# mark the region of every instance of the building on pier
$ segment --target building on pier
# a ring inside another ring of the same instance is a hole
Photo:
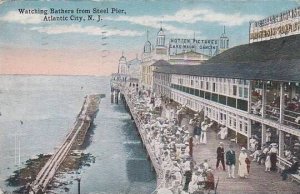
[[[252,135],[256,135],[263,145],[269,138],[271,142],[279,143],[279,159],[285,160],[284,151],[289,149],[294,156],[300,157],[300,64],[300,34],[287,37],[238,46],[228,50],[212,58],[203,64],[190,66],[182,65],[167,65],[165,61],[159,61],[156,63],[164,63],[163,67],[157,64],[154,73],[154,92],[159,95],[166,96],[181,104],[186,104],[186,106],[195,111],[203,110],[206,116],[220,124],[227,126],[232,134],[236,134],[238,143],[245,144],[249,147],[249,140]]]
[[[153,90],[153,70],[162,63],[156,63],[157,61],[162,60],[168,61],[172,64],[193,65],[200,64],[204,62],[210,58],[228,49],[229,47],[229,39],[225,32],[225,26],[224,31],[220,37],[221,38],[213,39],[201,40],[194,38],[190,39],[178,38],[170,38],[167,47],[166,44],[166,36],[162,27],[158,32],[156,38],[156,44],[154,48],[150,41],[149,42],[148,33],[147,31],[147,39],[144,45],[142,56],[142,61],[141,82],[142,88],[149,91]]]

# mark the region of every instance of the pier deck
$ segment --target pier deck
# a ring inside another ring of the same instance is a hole
[[[74,127],[70,131],[66,137],[64,141],[57,151],[52,155],[45,165],[39,172],[35,180],[31,185],[31,187],[34,193],[41,192],[45,192],[49,183],[53,178],[55,174],[59,168],[61,164],[65,159],[71,149],[76,149],[83,144],[86,133],[89,128],[98,109],[99,104],[100,100],[100,95],[88,95],[85,100],[83,104],[82,108],[74,124]]]

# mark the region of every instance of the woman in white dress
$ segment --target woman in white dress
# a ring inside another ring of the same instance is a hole
[[[200,143],[205,144],[207,144],[207,131],[208,125],[207,124],[203,124],[202,127],[202,129],[200,139]]]
[[[227,136],[228,134],[228,128],[225,126],[223,126],[219,129],[221,129],[219,133],[220,137],[220,139],[224,140]]]
[[[247,156],[248,158],[246,151],[247,150],[243,147],[242,147],[239,157],[239,164],[238,175],[243,178],[247,178],[245,177],[248,176],[247,166],[246,161]]]

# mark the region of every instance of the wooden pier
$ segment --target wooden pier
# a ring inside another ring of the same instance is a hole
[[[71,150],[79,149],[83,143],[88,129],[89,129],[98,110],[101,97],[97,94],[93,95],[87,95],[80,112],[78,115],[73,127],[68,134],[65,139],[63,143],[55,153],[51,157],[40,171],[31,185],[32,190],[31,193],[44,193],[46,190],[48,185],[63,162],[70,151]]]

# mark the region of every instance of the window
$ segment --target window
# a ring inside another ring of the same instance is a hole
[[[248,111],[248,101],[239,99],[237,101],[237,108],[244,111]]]
[[[200,93],[198,89],[195,89],[195,95],[198,96],[200,95]]]
[[[209,90],[209,82],[206,82],[206,90]]]
[[[213,83],[213,92],[216,92],[216,83]]]
[[[237,94],[237,86],[235,85],[233,85],[233,95],[236,96]]]
[[[244,98],[248,98],[248,88],[244,88]]]
[[[228,106],[236,108],[236,99],[235,98],[227,97],[227,104]]]
[[[222,105],[226,105],[226,96],[220,95],[219,96],[219,103],[224,104]]]
[[[243,95],[243,87],[239,87],[239,97],[241,97],[242,99]]]
[[[213,93],[212,94],[212,101],[217,102],[218,102],[218,95]]]
[[[206,99],[210,100],[211,98],[211,93],[209,92],[205,92],[205,99]]]

